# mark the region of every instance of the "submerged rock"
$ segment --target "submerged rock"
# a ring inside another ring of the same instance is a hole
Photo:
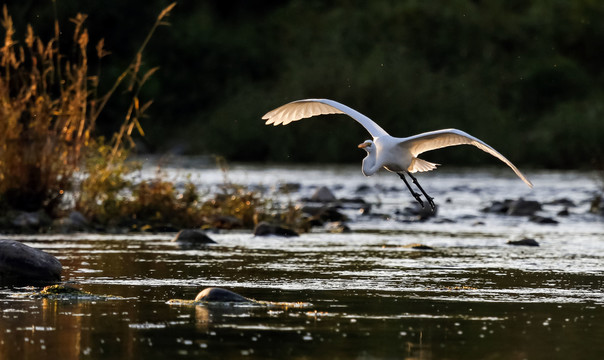
[[[173,305],[185,305],[204,306],[214,304],[224,304],[226,305],[236,303],[241,306],[261,306],[287,308],[298,308],[311,306],[313,304],[301,302],[278,302],[258,300],[248,298],[229,290],[223,288],[211,287],[203,290],[196,296],[195,300],[171,299],[166,303]],[[237,307],[227,307],[230,309],[234,309]]]
[[[286,237],[296,237],[300,235],[293,230],[280,226],[276,225],[272,225],[265,222],[261,222],[255,227],[254,232],[254,236],[268,236],[272,235]]]
[[[196,296],[195,301],[212,302],[254,302],[254,300],[245,297],[229,290],[221,288],[214,287],[210,287],[203,290]]]
[[[13,240],[0,240],[0,283],[30,284],[43,283],[50,283],[57,282],[61,280],[62,265],[57,258],[43,251],[28,246]]]
[[[198,245],[213,244],[217,243],[202,231],[194,229],[184,229],[179,231],[176,236],[172,240],[172,242],[176,242],[188,245]]]
[[[521,246],[539,246],[539,244],[535,239],[529,238],[523,238],[525,239],[517,240],[511,240],[506,243],[510,245]]]
[[[25,294],[19,294],[19,296],[26,296],[32,298],[41,298],[57,300],[96,300],[123,299],[119,296],[107,295],[97,295],[74,287],[69,285],[50,285],[52,286],[47,286],[38,292]]]

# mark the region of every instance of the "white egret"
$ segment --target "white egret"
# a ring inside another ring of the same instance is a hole
[[[529,187],[533,187],[532,183],[506,158],[489,145],[477,138],[457,129],[445,129],[422,133],[417,135],[402,138],[392,137],[371,119],[351,108],[335,101],[326,99],[305,99],[291,102],[266,113],[262,118],[269,125],[285,125],[301,119],[324,114],[345,114],[351,117],[361,124],[370,134],[374,140],[367,140],[358,146],[366,151],[367,155],[362,161],[362,171],[365,176],[371,176],[382,168],[398,174],[414,197],[424,207],[421,195],[413,190],[404,176],[405,172],[425,197],[433,210],[436,208],[432,198],[426,193],[412,173],[430,171],[435,169],[439,164],[432,163],[416,157],[424,152],[446,147],[466,144],[475,146],[499,159],[510,167]]]

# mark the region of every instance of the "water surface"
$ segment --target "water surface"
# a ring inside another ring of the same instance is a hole
[[[440,206],[437,217],[421,223],[400,214],[414,203],[398,178],[390,174],[365,179],[357,168],[232,167],[227,180],[252,185],[267,195],[294,200],[311,195],[317,186],[328,185],[338,197],[361,197],[371,204],[373,216],[363,215],[355,208],[343,210],[350,218],[351,234],[332,234],[319,227],[299,238],[253,237],[248,230],[210,234],[218,244],[200,248],[182,248],[170,241],[174,234],[101,235],[97,234],[10,236],[57,256],[64,266],[64,280],[87,291],[124,297],[110,300],[74,301],[23,298],[18,296],[33,289],[0,287],[0,359],[41,359],[196,358],[405,359],[505,359],[600,358],[604,352],[604,228],[600,217],[586,212],[598,186],[592,174],[551,172],[528,173],[536,188],[532,191],[506,171],[441,171],[419,177],[422,184]],[[565,198],[573,201],[569,216],[556,216],[562,205],[545,205],[541,215],[557,219],[558,225],[540,225],[521,218],[480,212],[490,201],[521,197],[547,202]],[[201,306],[168,305],[168,299],[193,299],[199,291],[210,286],[220,286],[259,300],[306,303],[300,307],[272,307],[216,304]],[[165,170],[176,180],[188,178],[209,189],[225,181],[220,170],[191,168],[181,164]],[[280,183],[301,183],[301,191],[287,195],[274,195]],[[506,242],[526,237],[537,239],[540,247],[515,247]],[[414,243],[429,245],[434,250],[416,250],[407,246]],[[145,169],[139,176],[153,176],[153,168]]]

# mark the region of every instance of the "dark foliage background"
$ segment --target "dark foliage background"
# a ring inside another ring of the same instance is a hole
[[[265,127],[260,119],[265,112],[286,102],[306,97],[324,97],[338,100],[373,118],[393,135],[402,136],[445,127],[458,127],[488,142],[517,164],[561,168],[588,168],[604,161],[604,108],[604,3],[596,0],[481,0],[421,1],[377,0],[372,2],[349,0],[330,1],[306,0],[266,1],[207,1],[181,0],[170,17],[171,27],[161,28],[145,52],[145,67],[161,67],[144,89],[143,98],[155,100],[143,125],[148,135],[142,141],[149,150],[222,155],[233,161],[267,161],[326,162],[357,161],[365,155],[355,146],[369,136],[359,125],[339,115],[306,120],[286,127]],[[51,32],[56,11],[66,43],[72,30],[67,20],[78,12],[86,13],[92,44],[102,38],[112,54],[102,60],[103,83],[109,87],[131,59],[160,10],[170,3],[162,0],[96,1],[68,0],[12,0],[6,2],[18,29],[18,38],[23,40],[26,23],[31,23],[39,33]],[[427,155],[428,160],[471,165],[494,162],[490,157],[473,149],[457,149]],[[122,123],[125,105],[115,98],[98,124],[99,135],[113,132]]]

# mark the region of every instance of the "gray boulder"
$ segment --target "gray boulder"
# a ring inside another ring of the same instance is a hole
[[[311,196],[310,200],[316,202],[333,202],[337,200],[334,194],[327,187],[323,186],[319,188],[315,191],[315,193]]]
[[[23,285],[60,282],[61,278],[62,266],[57,258],[43,251],[36,249],[13,240],[0,240],[0,283],[16,284]]]

